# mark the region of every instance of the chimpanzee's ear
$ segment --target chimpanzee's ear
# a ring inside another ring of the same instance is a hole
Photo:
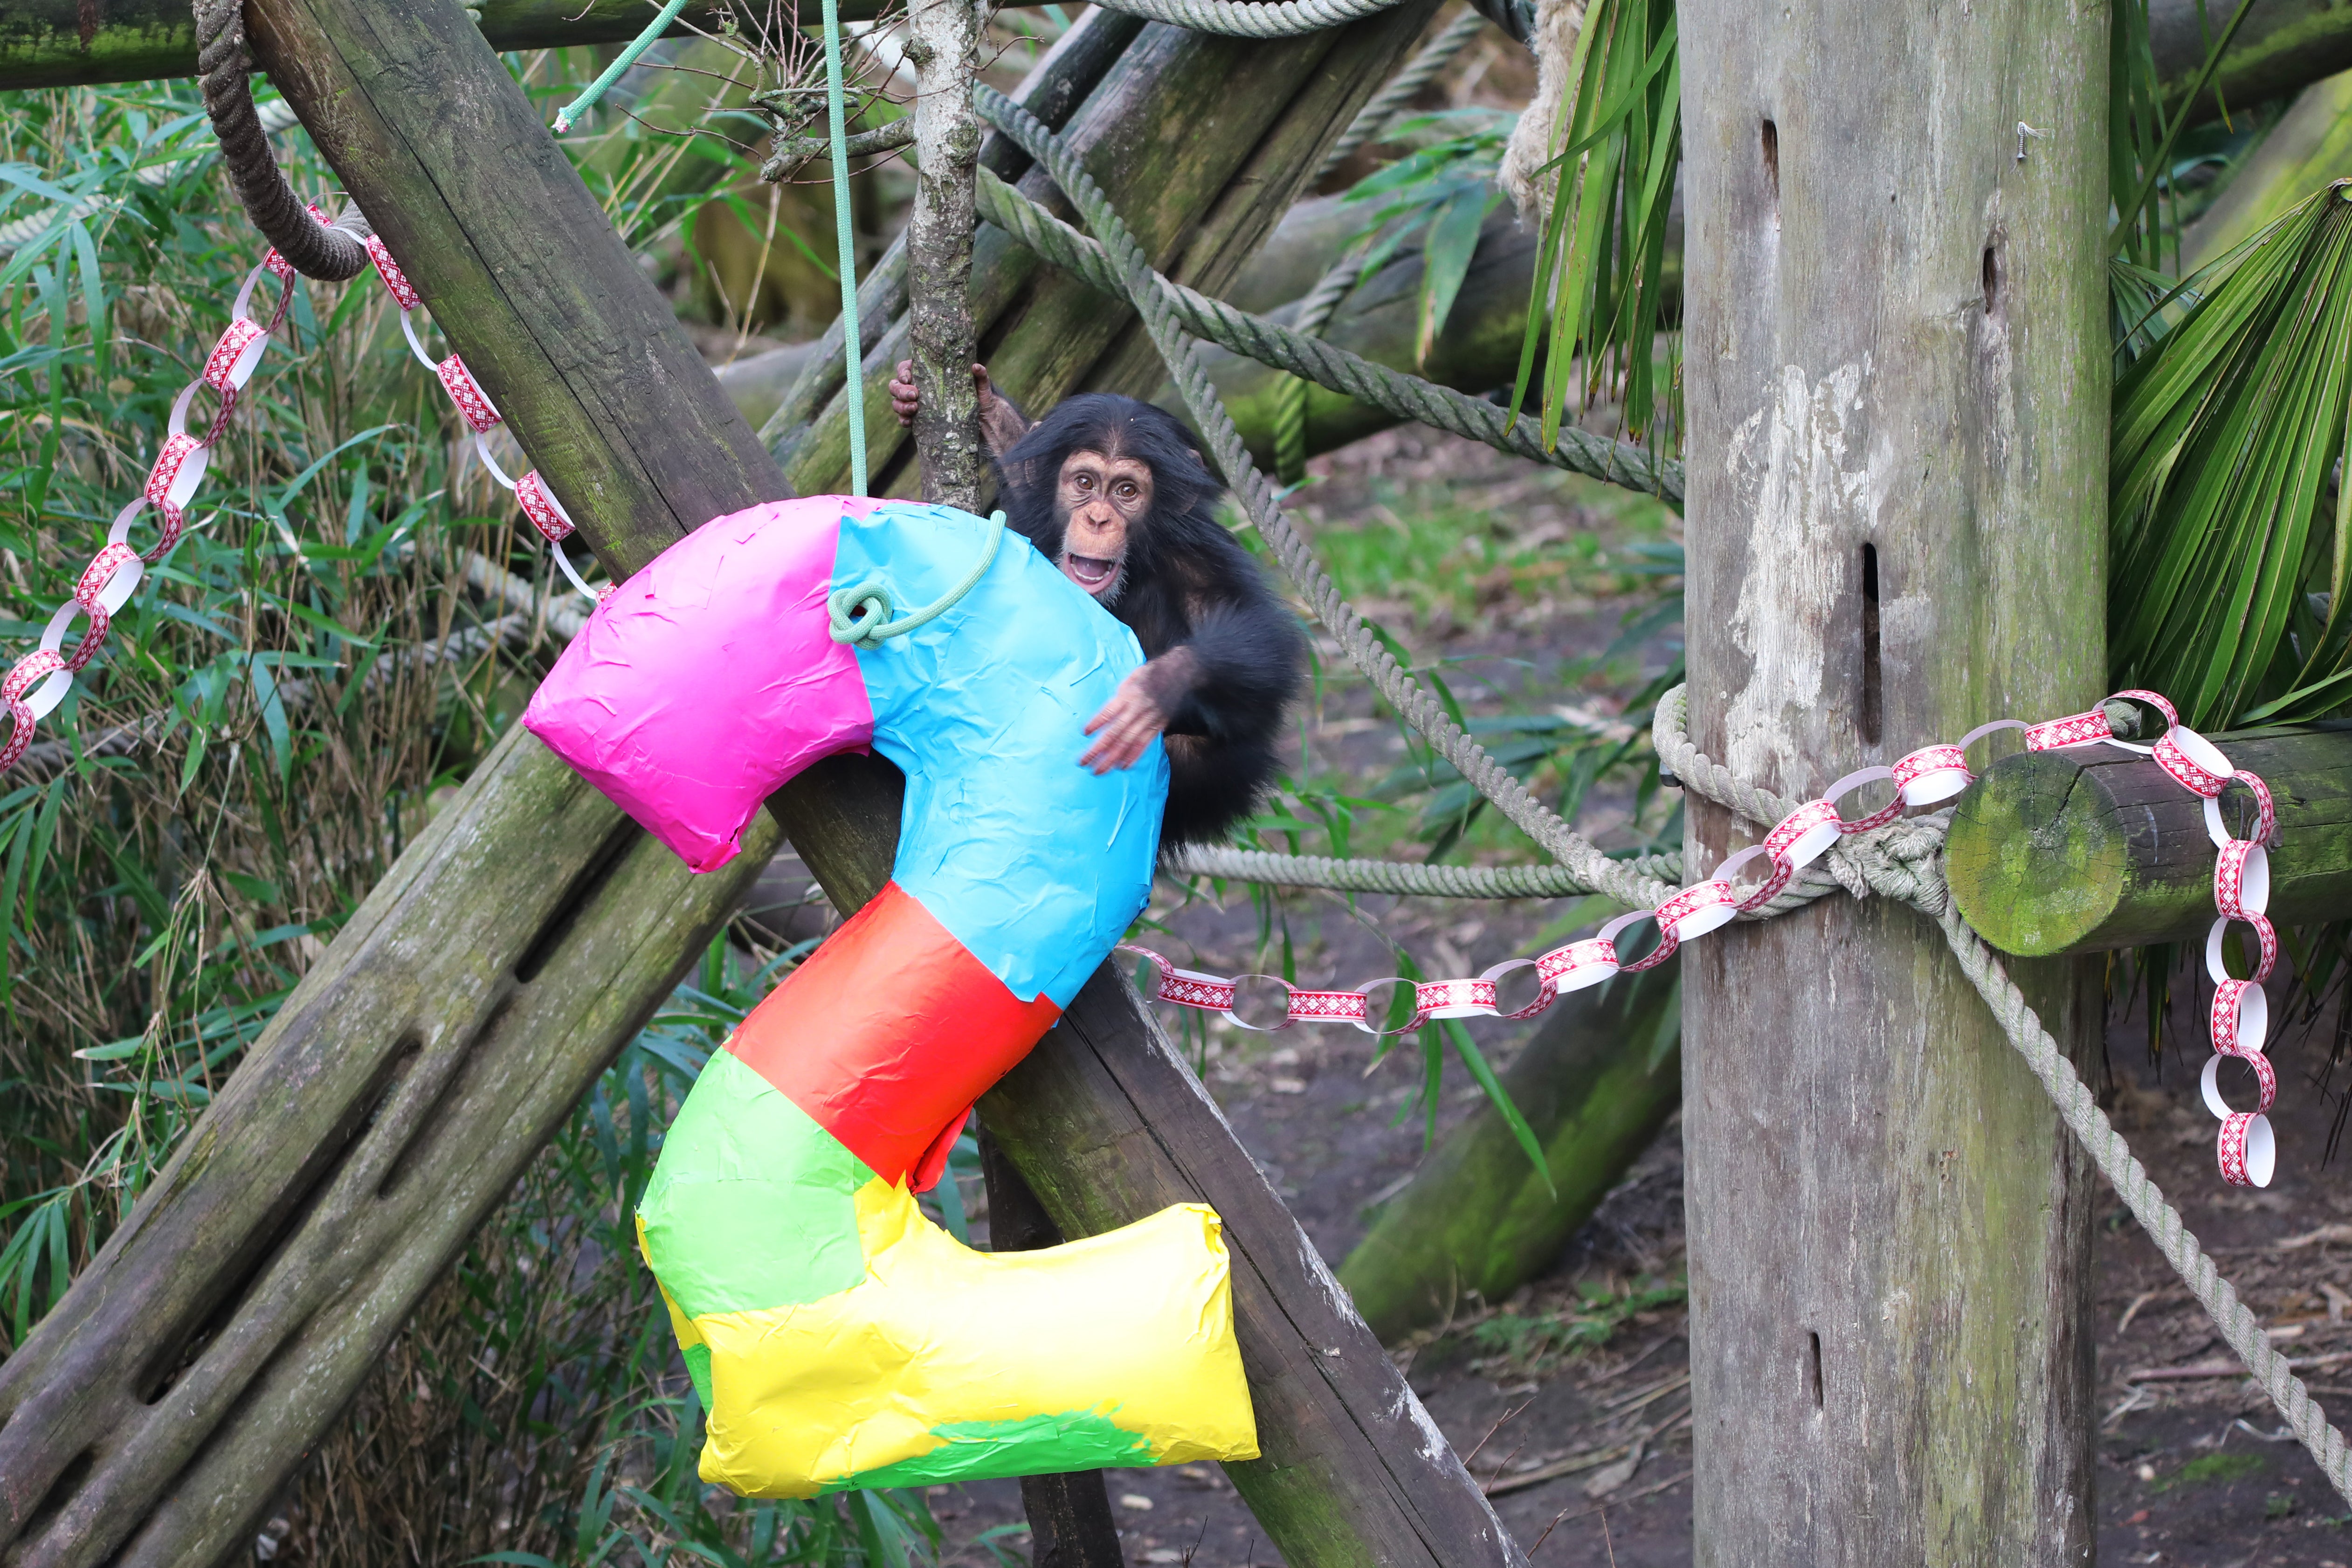
[[[1188,447],[1186,449],[1194,461],[1205,468],[1206,465],[1198,449]]]

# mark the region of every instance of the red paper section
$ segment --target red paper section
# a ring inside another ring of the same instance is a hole
[[[1046,996],[1024,1004],[910,895],[892,881],[752,1012],[729,1043],[734,1054],[837,1139],[876,1173],[894,1183],[923,1169],[926,1155],[980,1095],[1019,1061],[1059,1015]]]

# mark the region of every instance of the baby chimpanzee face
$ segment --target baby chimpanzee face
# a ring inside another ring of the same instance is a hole
[[[1071,580],[1107,606],[1116,601],[1124,579],[1123,568],[1132,538],[1148,524],[1153,500],[1153,473],[1149,464],[1139,458],[1081,449],[1066,458],[1057,479],[1056,510],[1064,525],[1063,546],[1057,564]]]

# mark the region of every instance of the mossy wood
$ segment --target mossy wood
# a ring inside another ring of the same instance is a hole
[[[404,1319],[622,1042],[637,1028],[733,907],[777,838],[763,816],[729,871],[696,879],[520,731],[509,736],[378,888],[301,984],[138,1211],[0,1373],[0,1546],[13,1565],[203,1564],[245,1551],[274,1496],[378,1362]],[[386,237],[607,565],[625,574],[707,517],[786,492],[784,484],[461,8],[448,1],[250,0],[247,21],[262,60]],[[1239,1312],[1267,1459],[1234,1469],[1273,1541],[1292,1563],[1491,1564],[1521,1560],[1476,1489],[1133,994],[1107,970],[990,1107],[1012,1152],[1066,1231],[1087,1235],[1183,1199],[1206,1199],[1228,1220]],[[775,805],[842,908],[855,908],[887,875],[899,813],[897,773],[873,759],[837,759],[799,780]],[[1318,97],[1312,79],[1331,48],[1190,38],[1159,55],[1184,82],[1188,50],[1294,61],[1282,102],[1323,119],[1301,132],[1248,119],[1232,138],[1213,113],[1184,131],[1190,156],[1241,173],[1270,140],[1319,147],[1404,45],[1402,37]],[[1103,108],[1066,79],[1040,93],[1111,117],[1178,107],[1138,80]],[[1100,174],[1136,209],[1150,205],[1115,163]]]
[[[2107,403],[2105,121],[2108,13],[2057,0],[1804,0],[1767,10],[1744,0],[1684,0],[1677,9],[1684,75],[1690,736],[1700,752],[1792,800],[1994,714],[2080,711],[2102,690]],[[1927,919],[1892,900],[1836,896],[1780,919],[1722,929],[1684,950],[1684,1128],[1689,1256],[1696,1568],[1868,1568],[1933,1562],[2073,1568],[2093,1555],[2090,1181],[2078,1146]],[[2013,972],[2063,1049],[2095,1060],[2099,1014],[2095,961],[2042,961]],[[1685,864],[1709,868],[1763,830],[1693,797]],[[2018,156],[2018,121],[2048,131]]]
[[[2029,957],[2203,939],[2214,919],[2214,849],[2200,798],[2186,791],[2150,759],[2100,745],[2011,756],[1993,765],[1958,801],[1947,849],[1947,874],[1955,901],[1973,928],[2001,951]],[[2352,918],[2352,722],[2337,721],[2298,730],[2265,729],[2212,737],[2237,765],[2264,778],[2278,811],[2279,842],[2268,854],[2271,918],[2282,925]],[[2237,837],[2252,832],[2252,802],[2244,791],[2233,789],[2223,799],[2225,826]]]
[[[1550,1009],[1503,1077],[1504,1086],[1542,1144],[1549,1183],[1534,1170],[1500,1113],[1486,1103],[1441,1142],[1405,1187],[1379,1210],[1370,1230],[1338,1270],[1358,1310],[1383,1342],[1447,1318],[1473,1294],[1495,1304],[1556,1261],[1569,1240],[1652,1142],[1681,1100],[1678,959],[1563,998]]]
[[[0,7],[0,90],[194,76],[197,54],[192,6],[184,0],[9,0]],[[638,0],[480,0],[481,33],[500,51],[617,43],[636,37],[652,18],[653,9]],[[715,31],[732,8],[724,0],[690,0],[669,35]],[[841,0],[845,19],[865,21],[879,15],[883,0]]]

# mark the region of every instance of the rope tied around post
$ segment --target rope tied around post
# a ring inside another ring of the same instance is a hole
[[[885,641],[915,631],[939,616],[961,600],[982,580],[995,558],[1005,531],[1005,514],[1002,510],[991,514],[986,541],[979,560],[962,580],[926,607],[895,620],[896,600],[886,580],[872,574],[856,584],[834,590],[827,598],[832,640],[867,651],[878,650]]]

